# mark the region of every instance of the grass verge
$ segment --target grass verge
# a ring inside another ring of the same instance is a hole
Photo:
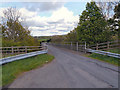
[[[13,56],[20,55],[18,54],[2,54],[2,57],[0,58],[4,58]],[[25,53],[20,53],[23,54]]]
[[[42,54],[40,55],[28,58],[21,60],[16,61],[9,63],[6,64],[2,66],[2,86],[8,85],[9,84],[15,80],[13,79],[16,79],[18,75],[22,74],[24,72],[29,71],[38,67],[40,67],[49,62],[53,60],[54,58],[54,56],[46,54]]]
[[[106,55],[96,54],[97,53],[93,53],[87,56],[94,59],[98,59],[98,60],[106,62],[117,66],[120,66],[119,64],[120,60],[118,58],[110,57]]]
[[[119,48],[117,49],[112,49],[106,51],[110,52],[120,54],[120,49]]]

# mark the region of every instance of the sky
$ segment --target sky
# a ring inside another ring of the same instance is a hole
[[[13,7],[17,8],[21,14],[21,19],[25,20],[21,23],[25,26],[27,26],[30,31],[32,36],[44,36],[59,35],[63,35],[68,33],[76,27],[78,23],[79,19],[79,15],[81,15],[82,11],[85,10],[86,4],[88,2],[54,2],[50,1],[52,2],[4,2],[0,2],[0,17],[3,17],[3,12],[6,8]]]

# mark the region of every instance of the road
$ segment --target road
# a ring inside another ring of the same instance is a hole
[[[49,52],[51,54],[55,56],[55,60],[41,68],[36,69],[25,73],[17,78],[9,87],[10,88],[117,88],[118,86],[118,69],[117,67],[100,61],[91,59],[87,57],[85,57],[77,53],[72,52],[69,50],[59,48],[51,46],[48,46]]]

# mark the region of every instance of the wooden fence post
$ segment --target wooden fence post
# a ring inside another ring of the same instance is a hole
[[[85,52],[86,54],[86,41],[85,43],[85,48],[84,46]]]
[[[17,48],[18,53],[19,55],[19,48]]]
[[[78,52],[78,41],[76,44],[76,49]]]
[[[14,50],[13,49],[14,49],[12,45],[12,55],[13,53],[14,55]]]
[[[109,49],[109,42],[107,42],[107,49]]]
[[[27,53],[27,47],[25,45],[25,53]]]
[[[96,50],[98,50],[98,42],[96,45]]]

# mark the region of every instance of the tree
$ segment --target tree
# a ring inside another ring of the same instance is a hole
[[[0,23],[0,48],[2,45],[2,27],[1,29],[2,25]]]
[[[15,39],[16,35],[17,29],[16,29],[18,25],[19,21],[18,19],[20,18],[20,14],[18,10],[15,8],[7,8],[7,9],[3,11],[5,20],[4,21],[4,26],[2,27],[3,29],[3,33],[4,35],[6,32],[6,37],[9,37],[10,40],[11,38],[14,42],[16,38]]]
[[[65,36],[63,35],[54,35],[56,36],[51,36],[51,42],[56,43],[60,43],[64,42]]]
[[[114,11],[115,12],[114,16],[115,24],[113,25],[117,28],[115,28],[118,35],[119,40],[120,38],[120,2],[119,4],[115,6]]]
[[[70,31],[71,32],[67,34],[66,37],[65,41],[67,41],[72,42],[70,41],[74,42],[77,42],[77,36],[76,27],[74,30]]]
[[[25,45],[29,46],[34,45],[38,45],[38,44],[34,38],[30,35],[30,31],[22,26],[22,25],[19,19],[20,19],[20,12],[15,8],[8,8],[2,12],[4,13],[3,22],[1,23],[3,23],[1,27],[2,27],[3,43],[2,42],[3,46],[24,46],[22,45],[26,46]]]
[[[99,43],[104,42],[110,40],[110,31],[108,27],[107,26],[107,22],[104,17],[104,15],[103,15],[101,10],[100,9],[96,4],[95,2],[89,2],[91,3],[87,3],[86,8],[87,9],[83,11],[81,17],[80,15],[79,23],[77,29],[77,39],[80,41],[85,42],[85,41],[90,44]]]
[[[107,21],[110,17],[114,16],[113,15],[113,13],[114,7],[120,2],[113,2],[107,1],[109,2],[103,2],[103,0],[99,0],[99,2],[96,2],[98,6],[101,10]]]
[[[120,0],[118,0],[117,2],[115,1],[113,2],[108,1],[108,2],[104,2],[102,0],[100,0],[100,2],[97,2],[97,5],[101,8],[102,12],[106,19],[108,23],[108,26],[110,28],[113,40],[116,40],[118,38],[118,29],[117,28],[118,28],[118,19],[115,19],[115,16],[113,12],[115,12],[115,9],[114,8],[116,8],[120,2]],[[120,6],[119,6],[120,7]],[[120,9],[120,8],[119,8]],[[119,11],[120,12],[120,11]]]

